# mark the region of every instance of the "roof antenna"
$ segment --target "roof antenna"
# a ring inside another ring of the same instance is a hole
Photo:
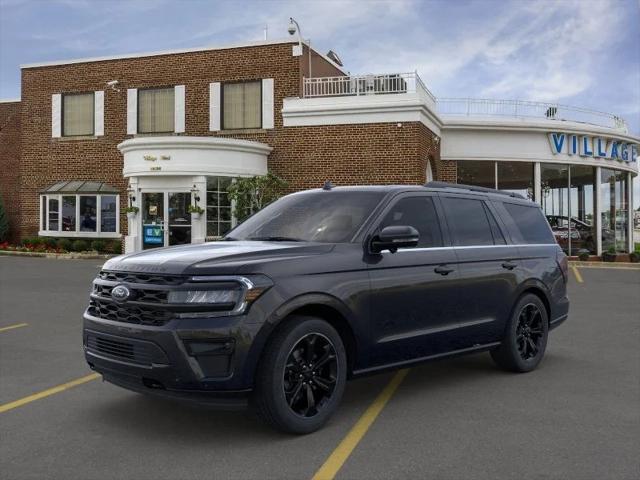
[[[323,185],[322,189],[327,191],[331,190],[334,186],[331,182],[330,180],[326,180]]]

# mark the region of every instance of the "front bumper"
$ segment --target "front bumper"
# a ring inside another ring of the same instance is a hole
[[[86,311],[84,315],[83,342],[85,358],[92,369],[101,374],[105,380],[130,390],[173,398],[231,408],[245,406],[252,386],[253,373],[248,360],[253,342],[262,324],[246,322],[246,316],[234,316],[203,318],[175,319],[162,326],[152,326],[122,323],[92,316]]]

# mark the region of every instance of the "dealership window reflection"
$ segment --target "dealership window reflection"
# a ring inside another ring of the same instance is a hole
[[[600,191],[602,234],[602,248],[603,252],[616,252],[625,253],[628,249],[628,225],[629,217],[627,173],[601,168]]]

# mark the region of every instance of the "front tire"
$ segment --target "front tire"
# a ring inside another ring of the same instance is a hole
[[[277,429],[288,433],[301,434],[310,433],[318,429],[327,421],[337,408],[345,389],[347,368],[346,353],[341,337],[331,325],[319,318],[302,316],[293,316],[282,325],[268,343],[259,365],[256,379],[255,402],[259,416],[267,423]]]
[[[547,345],[549,321],[546,309],[540,298],[533,294],[524,294],[517,302],[510,319],[506,327],[504,337],[500,346],[490,352],[493,360],[500,367],[506,370],[516,372],[528,372],[536,368],[543,358]]]

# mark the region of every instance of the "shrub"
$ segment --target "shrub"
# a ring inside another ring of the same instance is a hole
[[[0,195],[0,243],[7,241],[9,236],[9,222],[7,214],[5,210],[3,201]]]
[[[634,251],[636,252],[633,252],[629,255],[630,259],[631,262],[636,263],[640,263],[640,252],[638,251]]]
[[[274,201],[284,194],[288,185],[286,181],[269,172],[267,175],[261,176],[247,177],[239,178],[228,187],[228,195],[231,200],[235,202],[235,206],[234,213],[238,221],[242,221],[252,214],[258,211],[268,204]]]
[[[99,252],[104,252],[106,247],[106,242],[103,240],[95,240],[91,242],[91,248]]]
[[[62,238],[57,241],[57,247],[60,249],[67,251],[71,251],[73,247],[72,246],[72,242],[70,239],[66,238]]]
[[[579,260],[584,261],[588,261],[590,256],[589,251],[585,250],[581,250],[578,252],[578,256]]]
[[[88,244],[86,240],[79,239],[72,242],[72,250],[76,252],[82,252],[88,250]]]
[[[55,249],[57,246],[57,241],[55,238],[51,238],[47,237],[46,238],[40,237],[38,239],[41,245],[51,249]]]
[[[22,239],[21,244],[23,246],[28,246],[26,245],[34,246],[34,247],[42,244],[42,239],[39,237],[24,237],[26,238]]]
[[[113,240],[115,241],[111,242],[111,251],[115,254],[121,254],[122,252],[122,245],[120,240]]]

